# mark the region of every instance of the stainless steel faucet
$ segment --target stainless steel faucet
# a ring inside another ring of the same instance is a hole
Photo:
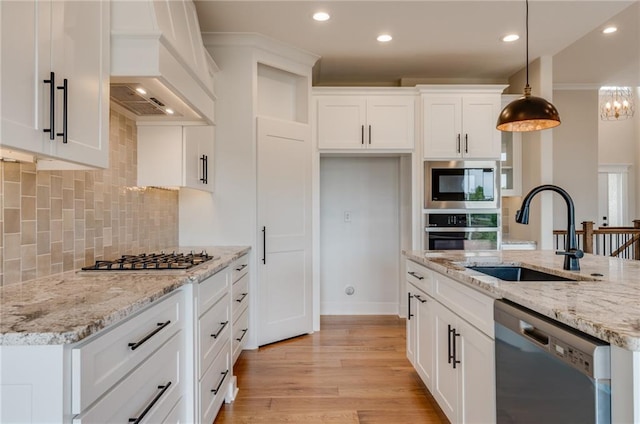
[[[524,198],[520,209],[516,213],[516,222],[523,224],[528,224],[529,218],[529,211],[530,203],[535,195],[542,191],[549,190],[553,191],[561,195],[567,204],[567,238],[565,244],[565,251],[555,251],[559,255],[565,255],[563,269],[568,270],[580,270],[579,261],[584,255],[583,251],[577,248],[577,240],[575,226],[575,210],[573,201],[569,194],[563,189],[554,185],[547,184],[533,188]]]

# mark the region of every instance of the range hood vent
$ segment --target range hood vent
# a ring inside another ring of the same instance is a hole
[[[111,4],[111,101],[129,112],[138,121],[196,121],[200,123],[214,124],[214,111],[215,99],[213,77],[218,67],[203,46],[196,10],[192,0],[164,2],[151,0],[113,0]]]
[[[137,86],[120,83],[113,83],[110,88],[110,96],[112,101],[140,117],[151,116],[164,116],[183,117],[181,113],[177,112],[161,100],[148,93],[144,95],[136,90]]]

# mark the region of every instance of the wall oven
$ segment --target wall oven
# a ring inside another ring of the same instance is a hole
[[[498,250],[500,243],[500,214],[496,212],[470,212],[448,213],[431,212],[426,215],[425,240],[425,249],[430,250]]]
[[[500,207],[499,180],[500,174],[497,161],[425,161],[424,165],[425,185],[425,209],[454,209],[491,208],[496,209]]]

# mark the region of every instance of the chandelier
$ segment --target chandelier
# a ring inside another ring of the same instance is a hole
[[[633,92],[632,87],[601,87],[599,91],[600,101],[600,116],[602,120],[617,120],[628,119],[634,115]]]

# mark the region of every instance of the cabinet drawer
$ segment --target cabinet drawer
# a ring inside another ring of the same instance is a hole
[[[182,318],[184,301],[184,296],[182,290],[161,301],[104,333],[100,333],[72,350],[72,413],[78,413],[83,410],[155,351],[183,326]]]
[[[182,396],[182,385],[180,379],[180,360],[184,354],[181,350],[182,336],[181,332],[174,336],[154,354],[89,409],[73,419],[75,424],[100,422],[107,423],[125,423],[144,414],[144,422],[154,423],[163,421],[172,411]]]
[[[198,284],[197,305],[198,303],[198,316],[200,316],[216,303],[228,290],[229,282],[227,278],[228,268],[225,268],[217,273]]]
[[[232,355],[233,365],[236,361],[246,343],[246,337],[248,330],[248,316],[249,318],[248,310],[245,310],[240,316],[236,321],[235,319],[232,329]]]
[[[412,261],[408,260],[406,262],[406,280],[432,297],[434,292],[433,288],[433,284],[432,271]]]
[[[249,255],[244,255],[236,260],[232,266],[232,281],[235,283],[248,272],[249,268]]]
[[[249,275],[247,274],[237,282],[233,284],[232,293],[232,313],[233,321],[235,321],[240,314],[246,309],[249,303],[248,285],[249,281]]]
[[[200,423],[212,423],[216,417],[217,413],[221,406],[227,392],[228,385],[231,380],[231,366],[229,360],[229,345],[227,342],[211,366],[206,371],[199,385],[199,411]]]
[[[199,348],[199,371],[198,376],[201,377],[204,372],[215,358],[224,344],[229,340],[229,336],[231,325],[229,308],[229,295],[224,295],[219,301],[198,320]]]
[[[461,317],[493,339],[494,335],[493,306],[494,299],[481,293],[480,292],[455,281],[437,272],[433,272],[435,295],[435,299],[439,301]]]

